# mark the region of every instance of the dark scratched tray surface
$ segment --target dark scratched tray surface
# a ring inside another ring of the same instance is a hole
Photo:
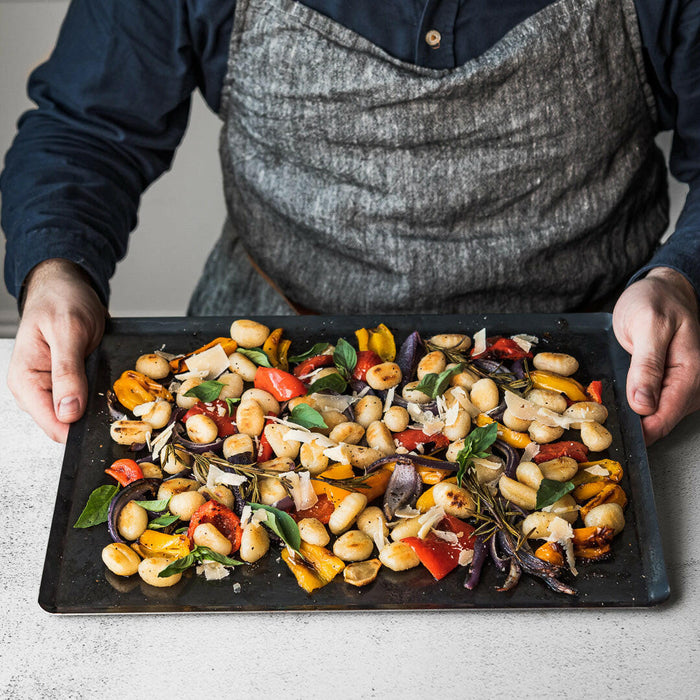
[[[529,333],[542,339],[538,348],[575,354],[581,365],[578,375],[585,380],[603,379],[605,405],[611,410],[607,426],[614,438],[607,455],[622,462],[625,473],[622,484],[631,502],[626,511],[627,526],[614,543],[613,560],[579,567],[579,575],[573,582],[579,593],[574,597],[553,593],[540,581],[524,574],[519,585],[510,592],[496,592],[504,577],[488,561],[479,587],[471,592],[463,587],[466,569],[460,568],[438,583],[423,567],[397,573],[383,569],[375,583],[358,589],[337,580],[312,594],[303,592],[275,550],[255,565],[238,567],[224,580],[210,582],[190,572],[173,588],[154,589],[135,576],[125,579],[112,575],[101,562],[101,550],[110,540],[105,525],[83,530],[72,528],[93,489],[108,481],[102,470],[115,459],[126,454],[126,449],[110,441],[105,393],[122,370],[132,367],[138,355],[163,347],[168,352],[187,352],[215,337],[228,335],[231,318],[171,319],[113,319],[101,346],[88,361],[90,392],[86,417],[71,428],[65,454],[38,601],[46,611],[61,613],[127,613],[140,612],[445,609],[462,608],[569,608],[615,606],[649,606],[667,599],[669,592],[645,447],[638,418],[631,412],[624,398],[624,380],[628,358],[615,341],[608,314],[538,315],[316,317],[260,317],[270,327],[282,326],[296,353],[321,340],[336,341],[339,337],[352,338],[355,329],[387,323],[400,343],[414,328],[425,335],[456,331],[472,334],[486,326],[487,335]]]

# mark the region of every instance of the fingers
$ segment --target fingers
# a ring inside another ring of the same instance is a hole
[[[668,349],[666,373],[656,411],[642,418],[645,440],[648,446],[666,436],[677,423],[686,415],[700,407],[700,379],[698,379],[697,364],[700,354],[700,341],[693,329],[683,326],[674,337]]]
[[[38,339],[27,340],[21,332],[17,336],[9,368],[7,383],[19,406],[30,415],[45,433],[56,442],[66,443],[69,426],[59,421],[54,410],[50,368],[49,349],[44,342]]]
[[[636,323],[629,331],[632,348],[631,358],[627,381],[627,399],[632,409],[641,416],[652,415],[657,409],[666,372],[668,347],[673,337],[674,329],[662,319],[657,319],[653,322]]]
[[[62,423],[73,423],[83,415],[87,401],[87,380],[84,368],[84,357],[86,353],[87,339],[80,333],[52,332],[47,339],[51,348],[51,373],[53,409],[58,420]]]

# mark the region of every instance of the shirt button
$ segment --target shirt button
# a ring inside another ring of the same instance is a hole
[[[426,43],[433,48],[438,48],[440,44],[441,38],[441,34],[436,30],[431,30],[426,33],[425,38]]]

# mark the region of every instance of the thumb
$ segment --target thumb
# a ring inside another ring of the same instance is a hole
[[[52,386],[54,409],[58,420],[64,423],[72,423],[79,419],[83,414],[87,401],[87,380],[84,367],[84,356],[85,348],[76,335],[70,334],[66,337],[57,337],[54,341],[51,353],[51,364]]]
[[[667,350],[673,334],[671,328],[661,328],[658,324],[637,324],[629,334],[632,347],[631,358],[627,381],[627,397],[632,410],[641,415],[650,415],[656,411],[658,404],[666,368]]]

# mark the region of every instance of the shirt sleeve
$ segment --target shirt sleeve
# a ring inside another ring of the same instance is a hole
[[[135,227],[140,196],[149,184],[169,168],[188,121],[192,89],[200,87],[211,107],[216,110],[227,57],[217,42],[223,40],[220,9],[212,15],[217,24],[214,34],[203,5],[229,6],[224,17],[230,23],[233,11],[230,3],[198,2],[194,9],[184,0],[138,0],[72,0],[51,57],[31,74],[27,92],[38,107],[22,116],[0,180],[3,199],[2,224],[7,240],[4,278],[11,293],[18,297],[25,277],[35,265],[48,258],[61,257],[77,263],[90,275],[105,304],[109,299],[109,281],[117,262],[125,255],[129,232]],[[213,65],[202,66],[202,57]]]
[[[645,51],[647,70],[657,101],[661,130],[674,130],[670,161],[670,170],[676,178],[689,185],[689,191],[675,230],[666,243],[658,248],[651,260],[632,277],[633,282],[655,267],[666,266],[681,272],[694,286],[696,292],[700,297],[700,0],[637,0],[636,4]]]

